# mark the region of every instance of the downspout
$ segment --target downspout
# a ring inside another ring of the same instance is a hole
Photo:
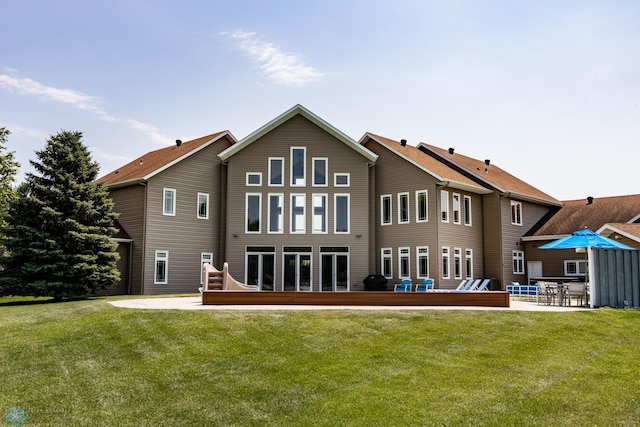
[[[132,282],[133,274],[132,276],[133,266],[133,238],[129,244],[128,263],[127,276],[128,274],[127,283],[127,295],[131,295],[132,287]]]

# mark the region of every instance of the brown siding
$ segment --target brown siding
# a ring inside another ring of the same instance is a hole
[[[275,267],[275,282],[277,290],[282,288],[282,246],[311,246],[313,250],[312,262],[313,272],[313,290],[319,290],[320,259],[319,246],[345,246],[350,248],[350,276],[351,290],[363,290],[362,280],[369,274],[369,212],[368,167],[367,160],[351,148],[301,116],[296,116],[291,119],[234,155],[228,160],[227,209],[228,225],[226,231],[226,260],[229,264],[229,272],[238,280],[245,281],[245,246],[276,246]],[[268,193],[284,193],[284,234],[268,234],[267,227]],[[262,194],[261,234],[245,234],[245,193],[258,193]],[[306,234],[289,234],[290,218],[290,197],[292,193],[306,194]],[[350,194],[350,234],[333,234],[334,214],[334,194]],[[290,150],[291,146],[306,147],[306,187],[290,187]],[[328,195],[328,234],[312,234],[312,196],[315,192]],[[312,157],[328,157],[328,187],[312,187]],[[268,157],[284,157],[284,187],[273,187],[268,185]],[[333,187],[334,173],[350,173],[350,187]],[[262,186],[246,186],[246,172],[262,172]]]
[[[148,214],[145,252],[144,289],[145,294],[196,292],[200,284],[200,261],[202,252],[212,252],[215,266],[222,267],[218,252],[219,242],[220,213],[218,208],[219,204],[225,202],[219,198],[219,184],[221,163],[217,154],[231,144],[226,140],[221,140],[194,154],[153,177],[148,182],[147,210]],[[154,284],[155,253],[158,249],[169,251],[168,284]],[[171,188],[176,190],[176,216],[163,216],[163,188]],[[197,219],[197,194],[199,193],[209,193],[209,219]]]
[[[484,270],[486,278],[496,278],[502,282],[503,266],[502,239],[502,219],[504,215],[501,208],[501,196],[496,192],[484,196],[482,201],[483,205],[484,237]]]
[[[133,240],[131,247],[132,252],[130,270],[131,268],[131,294],[142,294],[142,261],[144,248],[143,244],[144,240],[144,219],[145,197],[145,187],[142,185],[132,185],[132,186],[111,190],[110,195],[115,202],[114,210],[120,214],[118,220],[122,226]],[[122,275],[127,275],[126,271],[120,270]]]

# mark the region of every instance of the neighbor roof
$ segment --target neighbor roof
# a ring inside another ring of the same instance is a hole
[[[232,156],[249,145],[297,115],[300,115],[316,125],[353,149],[366,158],[371,162],[377,161],[377,155],[359,144],[354,140],[319,117],[301,105],[298,104],[255,131],[234,145],[225,150],[218,155],[225,162]]]
[[[424,143],[419,143],[418,148],[431,155],[441,159],[459,168],[466,173],[472,175],[477,180],[503,193],[509,193],[509,197],[555,206],[561,206],[561,202],[549,195],[505,171],[493,164],[466,156],[458,153],[453,150],[448,150]]]
[[[600,198],[594,198],[590,205],[586,199],[567,201],[563,202],[563,207],[534,233],[533,236],[553,236],[566,235],[586,227],[595,231],[599,229],[605,224],[623,223],[628,224],[635,221],[640,221],[640,195],[619,196]]]
[[[223,131],[185,142],[168,147],[149,152],[139,157],[127,164],[101,177],[96,181],[102,183],[110,187],[117,186],[122,186],[138,182],[145,181],[176,163],[205,148],[211,144],[227,136],[234,143],[236,142],[235,138],[227,131]]]
[[[364,144],[369,140],[373,140],[426,172],[438,180],[443,182],[448,186],[482,194],[486,194],[491,192],[464,175],[423,152],[416,147],[408,144],[404,145],[400,142],[381,136],[370,133],[366,133],[360,140],[360,144]]]
[[[597,230],[598,233],[608,237],[619,235],[624,236],[628,238],[636,241],[640,243],[640,223],[635,223],[631,224],[625,223],[607,223]]]

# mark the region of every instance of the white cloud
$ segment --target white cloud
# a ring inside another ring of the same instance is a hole
[[[303,85],[317,80],[325,75],[311,66],[305,64],[301,58],[294,54],[285,52],[272,44],[263,40],[256,33],[252,32],[235,31],[233,32],[223,32],[221,35],[230,39],[238,41],[240,49],[256,62],[263,73],[268,79],[276,83],[286,85]]]
[[[96,115],[101,120],[114,123],[124,123],[146,135],[153,140],[165,144],[170,142],[170,138],[162,134],[162,132],[153,126],[133,119],[122,119],[112,115],[102,108],[99,98],[72,89],[64,88],[63,89],[44,85],[32,79],[18,76],[16,70],[5,68],[9,74],[0,74],[0,87],[12,91],[25,95],[32,95],[46,101],[50,101],[59,102],[70,105],[78,109],[91,112]]]

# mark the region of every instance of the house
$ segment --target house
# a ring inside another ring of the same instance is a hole
[[[479,160],[423,143],[415,146],[368,132],[357,142],[301,105],[296,105],[238,142],[227,130],[148,153],[98,179],[111,190],[123,235],[119,242],[128,260],[120,288],[135,294],[193,292],[200,286],[200,264],[207,261],[219,268],[227,261],[231,276],[266,291],[353,291],[365,289],[362,280],[371,274],[384,274],[390,285],[402,279],[435,278],[436,288],[453,288],[464,278],[493,277],[492,289],[501,289],[512,281],[526,282],[525,234],[561,209],[562,203],[486,160]]]
[[[225,258],[222,234],[226,212],[224,203],[226,183],[225,172],[217,155],[237,142],[227,130],[187,142],[177,141],[175,145],[150,152],[98,179],[107,186],[114,201],[121,233],[126,233],[127,240],[118,240],[122,266],[123,253],[127,253],[126,271],[121,270],[121,282],[115,289],[127,289],[130,294],[155,294],[160,293],[193,292],[200,282],[200,266],[202,262],[218,262],[214,255]],[[125,252],[124,245],[129,246]]]
[[[561,208],[535,226],[523,237],[528,263],[528,279],[534,279],[538,277],[572,277],[584,281],[587,273],[587,260],[585,254],[572,249],[560,250],[542,250],[537,248],[547,243],[566,236],[577,230],[588,228],[608,237],[615,239],[636,249],[640,249],[640,195],[621,196],[598,198],[589,197],[586,199],[565,201]]]

